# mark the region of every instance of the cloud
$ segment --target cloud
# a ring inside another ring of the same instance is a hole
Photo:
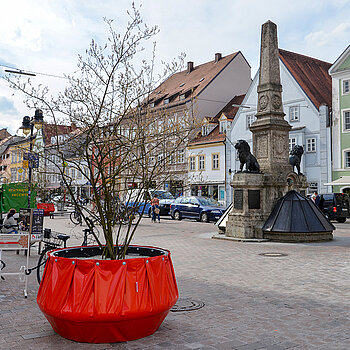
[[[218,1],[206,0],[181,0],[173,1],[143,0],[141,14],[149,26],[158,25],[161,31],[153,40],[157,40],[157,69],[161,72],[160,61],[168,62],[184,51],[187,55],[187,60],[193,60],[197,65],[214,59],[215,52],[220,52],[224,55],[240,50],[252,67],[252,77],[258,68],[259,58],[261,24],[270,19],[278,25],[279,45],[284,49],[301,53],[332,62],[340,55],[349,43],[350,25],[348,18],[350,0],[296,0],[292,1],[268,0],[222,0]],[[24,70],[47,73],[55,75],[69,74],[75,71],[78,54],[83,54],[93,38],[100,42],[105,40],[107,27],[102,20],[104,16],[112,19],[117,30],[123,27],[128,19],[126,12],[130,8],[131,0],[105,0],[101,2],[94,0],[62,0],[58,1],[36,0],[1,0],[2,17],[0,23],[0,61]],[[4,81],[0,81],[0,95],[11,101],[18,114],[7,114],[0,104],[0,125],[13,121],[13,129],[20,124],[23,116],[31,113],[23,103],[23,97],[19,95],[11,96],[13,92]],[[65,81],[61,79],[38,75],[32,79],[38,84],[48,85],[53,92],[64,89]],[[145,57],[150,58],[150,52],[145,52]],[[136,0],[137,7],[142,1]],[[150,41],[147,48],[152,46]]]
[[[333,29],[329,31],[327,30],[323,30],[315,32],[312,32],[305,36],[305,40],[308,46],[313,47],[329,47],[333,45],[335,41],[339,40],[348,39],[350,36],[350,21],[346,23],[340,23]]]
[[[3,96],[0,96],[0,110],[2,113],[10,115],[14,115],[18,114],[18,112],[14,105],[14,103],[7,98]]]

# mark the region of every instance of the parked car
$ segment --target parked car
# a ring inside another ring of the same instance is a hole
[[[170,215],[170,207],[171,203],[173,203],[175,199],[173,195],[169,192],[165,190],[157,190],[151,189],[147,191],[138,189],[130,190],[126,197],[126,205],[131,206],[137,206],[139,214],[143,213],[151,217],[152,213],[152,208],[150,203],[155,194],[156,194],[159,200],[160,214],[162,216]]]
[[[350,217],[350,208],[349,195],[342,193],[328,193],[326,194],[319,194],[320,198],[319,202],[319,206],[322,211],[329,220],[335,220],[341,223],[345,223],[346,219]]]
[[[209,198],[198,196],[183,196],[178,198],[171,204],[170,209],[170,214],[173,219],[180,220],[183,218],[190,218],[199,220],[203,222],[216,221],[221,217],[224,212],[225,212],[226,208],[214,200]]]

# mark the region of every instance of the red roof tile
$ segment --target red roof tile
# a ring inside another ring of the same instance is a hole
[[[219,119],[222,113],[230,120],[233,120],[239,109],[240,108],[232,105],[241,105],[242,101],[243,102],[245,95],[245,94],[236,96],[230,101],[228,103],[215,117],[217,119]]]
[[[47,145],[51,144],[51,137],[56,136],[63,135],[67,135],[71,133],[77,129],[76,125],[73,124],[69,126],[67,125],[60,125],[44,123],[44,131],[43,129],[45,145]]]
[[[331,64],[314,58],[291,52],[285,50],[279,49],[279,55],[281,60],[316,107],[319,108],[321,104],[327,104],[330,108],[332,105],[332,82],[328,71],[331,66]]]
[[[234,59],[239,52],[234,53],[223,57],[216,63],[215,60],[196,66],[195,64],[193,70],[189,73],[187,73],[187,69],[183,71],[173,74],[152,92],[149,97],[149,101],[153,100],[156,101],[165,96],[170,97],[170,98],[176,94],[182,94],[195,88],[195,92],[191,97],[197,96],[220,72],[223,69]],[[170,105],[175,102],[179,102],[179,98],[169,102]]]
[[[239,107],[234,107],[233,104],[240,105],[244,99],[245,95],[240,95],[234,97],[215,117],[211,118],[206,118],[212,123],[219,123],[219,119],[223,112],[230,122],[233,120],[238,111]],[[201,144],[205,144],[225,141],[225,135],[219,133],[219,129],[218,125],[206,136],[202,136],[200,132],[190,143],[190,145]]]
[[[219,129],[218,125],[206,136],[201,136],[200,132],[198,136],[190,142],[189,145],[192,146],[198,144],[204,144],[220,142],[224,142],[226,137],[225,134],[219,133]]]

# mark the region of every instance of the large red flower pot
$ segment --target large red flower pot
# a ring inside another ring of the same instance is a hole
[[[128,259],[122,260],[95,260],[90,257],[100,254],[100,247],[77,247],[56,250],[50,253],[45,269],[43,278],[38,291],[37,300],[39,306],[55,331],[63,337],[80,342],[99,343],[128,341],[141,338],[152,334],[157,330],[168,313],[178,299],[178,290],[169,251],[153,247],[130,246],[128,250]]]

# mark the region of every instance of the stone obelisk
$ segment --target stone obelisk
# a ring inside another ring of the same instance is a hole
[[[269,21],[262,25],[258,95],[258,102],[256,120],[250,127],[253,135],[253,152],[260,166],[261,173],[239,172],[235,174],[231,183],[234,191],[233,207],[228,216],[225,235],[240,240],[260,239],[264,238],[262,227],[278,199],[284,195],[291,188],[291,184],[301,187],[298,175],[294,173],[288,161],[289,155],[289,149],[288,145],[290,125],[284,118],[282,99],[282,89],[280,76],[277,31],[277,25]]]
[[[278,50],[277,27],[273,22],[268,21],[262,25],[261,40],[260,63],[258,93],[258,102],[256,120],[250,128],[253,134],[253,153],[257,159],[261,170],[264,173],[283,176],[292,171],[292,169],[288,162],[289,152],[288,146],[289,134],[291,127],[284,117],[282,98],[282,88],[280,80],[279,57]]]

